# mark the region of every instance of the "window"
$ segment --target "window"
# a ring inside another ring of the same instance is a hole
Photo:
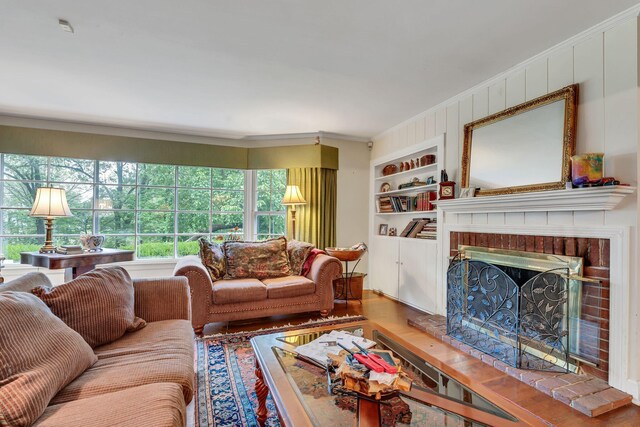
[[[108,247],[135,250],[138,258],[151,258],[183,256],[198,253],[198,237],[205,236],[214,239],[247,238],[252,236],[262,238],[284,234],[284,211],[279,202],[284,192],[286,174],[284,170],[258,171],[257,187],[247,184],[257,172],[229,169],[90,160],[52,157],[0,154],[0,245],[7,260],[18,261],[20,252],[38,250],[43,244],[45,231],[43,219],[28,217],[38,187],[50,185],[65,188],[73,217],[57,219],[54,224],[55,244],[78,244],[78,235],[86,233],[105,234]],[[245,224],[250,222],[254,230],[257,216],[254,211],[245,206],[245,201],[260,200],[259,214],[262,227],[260,233],[248,232]]]
[[[280,203],[283,197],[286,189],[286,170],[257,170],[255,177],[256,190],[255,215],[255,226],[254,239],[260,240],[279,236],[285,234],[286,226],[286,208]]]

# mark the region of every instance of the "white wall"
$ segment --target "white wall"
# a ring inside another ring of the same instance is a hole
[[[574,83],[580,84],[576,153],[605,152],[605,173],[633,186],[638,182],[639,109],[638,74],[638,10],[585,32],[559,45],[384,132],[374,138],[373,159],[419,142],[442,132],[446,132],[446,168],[451,179],[459,182],[460,176],[459,168],[463,139],[463,126],[467,123]],[[554,212],[475,214],[460,214],[456,221],[462,224],[501,226],[525,225],[582,227],[628,226],[631,232],[629,281],[632,285],[629,306],[628,331],[616,331],[621,334],[628,334],[629,371],[630,385],[626,388],[638,397],[638,362],[640,292],[634,284],[638,284],[638,197],[634,195],[626,198],[616,210],[605,212]]]

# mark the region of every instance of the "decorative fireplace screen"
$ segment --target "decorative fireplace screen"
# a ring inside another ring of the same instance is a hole
[[[543,370],[575,370],[575,366],[571,363],[569,333],[570,323],[570,288],[575,285],[576,270],[582,268],[573,262],[574,258],[563,259],[546,256],[524,256],[516,251],[499,251],[483,248],[461,247],[458,256],[451,261],[447,276],[447,334],[516,368]]]

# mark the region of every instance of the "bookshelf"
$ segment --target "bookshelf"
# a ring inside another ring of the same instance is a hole
[[[437,216],[436,199],[440,171],[444,166],[444,152],[445,136],[444,134],[372,160],[370,167],[370,198],[369,278],[369,288],[383,292],[390,297],[427,312],[434,312],[436,307],[435,294],[438,267],[437,258],[438,248],[436,220]],[[420,164],[420,159],[429,155],[436,157],[432,164]],[[400,171],[400,164],[410,163],[412,159],[415,167]],[[397,170],[385,175],[383,171],[390,165],[396,165]],[[410,228],[413,221],[421,224],[420,230]],[[415,179],[422,185],[404,187]],[[388,231],[394,227],[396,231],[396,236],[390,236]],[[407,231],[408,237],[399,236],[403,231]],[[386,233],[380,235],[381,227]]]

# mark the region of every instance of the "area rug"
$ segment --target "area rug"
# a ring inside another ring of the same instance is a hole
[[[300,324],[243,332],[206,336],[196,340],[195,349],[196,364],[195,427],[224,427],[259,426],[256,416],[257,400],[254,389],[255,381],[255,357],[249,341],[254,336],[298,329],[367,320],[362,316],[344,316],[310,321]],[[267,400],[268,416],[266,427],[280,427],[274,403],[269,395]]]

